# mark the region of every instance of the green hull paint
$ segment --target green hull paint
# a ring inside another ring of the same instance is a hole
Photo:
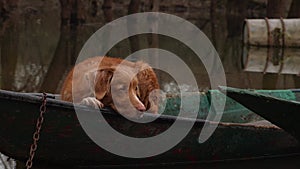
[[[209,92],[204,94],[200,94],[200,104],[200,108],[198,112],[198,119],[206,119],[209,111],[210,106],[211,94],[215,94],[219,102],[226,102],[224,110],[221,121],[223,122],[242,123],[248,123],[253,122],[264,119],[262,118],[251,111],[239,103],[229,97],[226,97],[224,94],[217,90],[210,90]],[[299,92],[295,92],[291,90],[255,90],[256,92],[271,96],[288,100],[296,100],[299,95]],[[180,96],[174,96],[167,99],[166,109],[163,114],[177,116],[179,112],[180,103],[181,101]],[[187,103],[191,106],[184,106],[187,107],[191,107],[191,110],[185,109],[184,112],[191,112],[193,105],[198,103],[194,102],[199,95],[198,93],[193,95],[189,94],[190,95],[184,96],[188,100]]]

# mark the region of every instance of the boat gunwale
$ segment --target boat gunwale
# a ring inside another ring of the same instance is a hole
[[[240,123],[222,122],[218,122],[210,121],[202,119],[194,119],[186,117],[172,116],[173,115],[156,114],[144,113],[143,117],[141,118],[154,118],[158,120],[163,122],[165,121],[169,122],[173,122],[177,120],[189,122],[194,121],[194,125],[199,124],[201,125],[205,123],[209,123],[211,125],[219,125],[219,127],[241,127],[243,128],[248,127],[258,129],[269,129],[282,130],[282,129],[274,125],[261,125],[249,123]],[[33,104],[40,104],[41,102],[41,98],[42,94],[36,93],[26,93],[4,90],[0,90],[0,99],[6,99],[24,102],[27,102]],[[50,96],[47,100],[47,106],[49,106],[57,108],[73,110],[77,109],[86,112],[90,113],[94,113],[99,111],[99,109],[95,109],[95,108],[82,105],[75,105],[71,102],[60,100],[53,98],[54,94],[49,94]],[[102,114],[110,116],[123,117],[120,114],[115,112],[115,111],[108,107],[107,107],[100,110]]]
[[[261,93],[255,92],[255,90],[251,90],[247,91],[247,89],[238,89],[230,87],[223,86],[219,86],[219,91],[225,94],[230,93],[238,92],[242,94],[246,94],[251,96],[260,97],[265,99],[269,101],[278,101],[297,106],[300,106],[300,101],[293,100],[289,100],[272,96]],[[289,91],[296,92],[300,92],[300,89],[292,89]]]

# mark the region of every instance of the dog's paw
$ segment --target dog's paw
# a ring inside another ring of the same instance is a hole
[[[102,108],[105,107],[103,106],[105,105],[94,97],[86,97],[88,98],[84,98],[80,103],[80,104],[85,105],[91,106],[95,108],[99,108],[97,107]]]

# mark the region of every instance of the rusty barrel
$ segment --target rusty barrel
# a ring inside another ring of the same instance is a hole
[[[261,48],[253,46],[249,46],[251,47],[244,47],[242,56],[243,70],[247,72],[257,72],[268,73],[285,74],[289,74],[300,75],[300,49],[296,48],[265,48],[263,47]]]
[[[276,19],[270,19],[266,18],[264,19],[246,19],[244,23],[243,36],[243,42],[245,45],[254,46],[259,46],[280,47],[300,47],[300,19],[294,18],[296,19],[282,19],[284,18]]]

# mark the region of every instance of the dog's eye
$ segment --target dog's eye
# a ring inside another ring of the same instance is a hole
[[[125,85],[121,85],[117,88],[121,91],[126,91],[127,89]]]
[[[135,89],[137,92],[139,88],[138,89],[138,85]]]

